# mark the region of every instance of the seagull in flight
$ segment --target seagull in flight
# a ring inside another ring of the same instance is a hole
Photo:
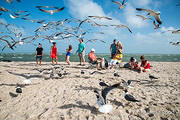
[[[145,17],[141,15],[135,15],[139,17],[140,17],[144,20],[150,19],[151,20],[153,19],[151,18]]]
[[[36,9],[37,7],[40,11],[44,12],[52,14],[51,15],[55,13],[55,12],[59,12],[65,9],[63,8],[65,7],[60,8],[51,6],[36,6]],[[42,9],[43,7],[48,8],[54,8],[56,10],[46,10]]]
[[[120,27],[127,28],[130,33],[132,33],[132,32],[128,26],[126,25],[121,24],[119,25],[110,25],[117,28],[122,28]]]
[[[112,18],[104,16],[89,16],[87,17],[92,18],[103,19],[112,20]]]
[[[13,0],[6,0],[6,2],[11,3],[13,2],[11,1],[15,1]],[[16,0],[18,2],[20,2],[20,0]]]
[[[119,5],[119,9],[120,9],[124,8],[125,4],[125,1],[127,0],[123,0],[121,4],[119,1],[116,1],[112,0],[112,2]]]
[[[159,29],[160,28],[158,23],[157,25],[155,21],[153,21],[153,24],[155,28],[153,29]]]
[[[137,11],[145,11],[149,13],[146,15],[154,16],[154,17],[159,24],[162,24],[162,22],[160,18],[160,12],[154,12],[153,10],[149,9],[136,8]]]
[[[176,46],[180,45],[180,42],[168,42],[170,43],[175,46]]]
[[[110,91],[113,89],[117,88],[120,84],[120,83],[116,84],[115,84],[111,86],[108,86],[101,91],[101,93],[100,93],[96,90],[94,90],[94,93],[96,93],[97,101],[98,106],[99,104],[99,111],[103,113],[108,113],[112,111],[112,105],[107,104],[106,99],[107,95],[109,92]]]

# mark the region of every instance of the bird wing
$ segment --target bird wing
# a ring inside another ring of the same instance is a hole
[[[155,13],[155,12],[149,9],[137,8],[135,9],[138,11],[145,11],[151,13]]]
[[[155,17],[156,21],[160,24],[162,24],[162,21],[160,20],[160,16],[158,15],[153,16]]]
[[[120,83],[116,83],[118,84],[115,84],[111,86],[109,86],[103,89],[101,93],[101,94],[104,99],[105,105],[106,103],[106,99],[107,95],[109,92],[110,91],[116,88],[120,85]]]
[[[111,1],[121,6],[121,3],[119,1],[115,1],[113,0]]]
[[[121,27],[127,28],[130,33],[132,33],[132,32],[129,27],[125,25],[121,25]]]
[[[155,22],[156,21],[153,21],[153,25],[154,25],[157,30],[159,27]]]
[[[60,8],[52,11],[55,12],[59,12],[65,9],[64,8],[63,6],[62,8]]]

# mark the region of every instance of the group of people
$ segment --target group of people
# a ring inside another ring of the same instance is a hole
[[[93,47],[91,50],[88,54],[89,63],[93,65],[94,63],[99,71],[101,69],[113,68],[113,66],[114,66],[121,63],[122,61],[123,53],[122,55],[123,49],[123,47],[121,42],[119,40],[116,44],[116,39],[114,39],[113,42],[110,47],[111,57],[111,59],[109,63],[108,62],[105,58],[101,58],[96,56],[95,54],[95,50]],[[140,57],[141,61],[141,65],[139,67],[138,63],[134,57],[131,57],[129,61],[124,67],[128,68],[132,70],[132,69],[137,70],[141,72],[146,72],[150,71],[150,62],[147,60],[146,60],[144,56],[142,56]],[[76,52],[77,53],[78,53],[80,64],[78,65],[85,65],[85,44],[83,41],[83,39],[79,39],[79,43],[78,48]],[[54,59],[57,65],[58,59],[57,54],[61,55],[57,52],[56,42],[53,42],[53,47],[52,45],[50,54],[52,59],[52,64],[54,64]],[[38,58],[39,60],[39,64],[41,65],[42,58],[43,54],[43,49],[41,44],[39,42],[39,45],[36,50],[36,62],[38,65]],[[67,51],[65,60],[69,66],[70,64],[71,66],[70,58],[72,51],[72,45],[69,45],[69,48],[65,50]]]

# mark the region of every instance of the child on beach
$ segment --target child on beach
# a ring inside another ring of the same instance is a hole
[[[123,55],[122,54],[122,50],[120,49],[118,49],[116,54],[115,55],[113,59],[111,59],[110,64],[110,69],[113,68],[114,65],[118,63],[118,64],[121,63]]]
[[[51,55],[53,66],[54,64],[54,58],[56,62],[57,65],[57,59],[58,61],[57,54],[58,52],[57,51],[56,42],[53,42],[53,46],[51,48]]]
[[[134,69],[138,70],[139,68],[139,67],[138,63],[134,57],[131,57],[129,63],[128,62],[129,66],[129,69],[132,69],[130,70]]]
[[[65,50],[67,51],[66,56],[66,61],[68,64],[69,66],[71,63],[69,59],[71,55],[72,49],[72,45],[69,45],[69,48]]]
[[[143,72],[141,71],[146,72],[150,72],[150,68],[151,70],[150,66],[150,62],[147,60],[146,60],[144,55],[143,55],[140,57],[141,61],[140,72]]]

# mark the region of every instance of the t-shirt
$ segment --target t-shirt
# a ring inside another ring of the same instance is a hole
[[[42,55],[43,48],[38,48],[40,47],[36,48],[37,54],[38,55]]]
[[[116,58],[121,58],[122,60],[123,55],[122,54],[118,54],[115,56],[116,57],[112,59],[115,60],[122,61]]]
[[[111,44],[112,54],[115,54],[116,52],[116,44],[114,45],[115,44]]]
[[[97,58],[95,54],[95,53],[90,52],[88,56],[89,59],[93,61],[97,60]]]
[[[78,53],[81,53],[85,47],[85,44],[84,43],[80,43],[78,46]]]

